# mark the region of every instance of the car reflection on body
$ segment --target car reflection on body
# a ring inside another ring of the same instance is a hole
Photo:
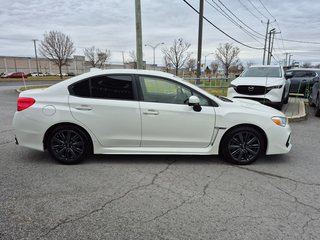
[[[291,148],[290,137],[291,131],[286,117],[279,111],[251,100],[243,99],[230,99],[223,97],[216,97],[188,82],[171,74],[153,71],[139,70],[97,70],[77,76],[56,84],[44,90],[37,89],[21,92],[17,102],[17,109],[13,121],[17,143],[23,146],[42,151],[47,150],[58,161],[65,164],[73,164],[85,159],[88,154],[168,154],[191,155],[214,155],[221,154],[224,159],[235,164],[248,164],[253,162],[262,154],[281,154],[289,152]]]

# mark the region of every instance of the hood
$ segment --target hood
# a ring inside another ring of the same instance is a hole
[[[262,86],[267,86],[283,85],[285,80],[283,78],[279,78],[255,77],[239,77],[237,78],[230,83],[236,86],[243,85]]]
[[[285,116],[282,112],[278,110],[260,103],[256,101],[242,98],[233,98],[232,100],[234,105],[248,109],[256,111],[263,113],[267,113],[273,116],[280,116],[285,117]]]

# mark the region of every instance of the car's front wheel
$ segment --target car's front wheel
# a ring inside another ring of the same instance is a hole
[[[80,162],[88,155],[90,148],[90,143],[88,138],[85,132],[79,128],[75,126],[65,125],[67,126],[61,126],[54,129],[51,133],[48,138],[47,147],[49,152],[54,159],[61,163],[66,164],[75,164]]]
[[[249,164],[257,160],[258,157],[264,152],[265,146],[265,142],[263,137],[260,132],[255,129],[251,127],[239,127],[232,130],[225,135],[222,140],[221,145],[221,152],[224,159],[230,162],[235,164],[244,165]]]

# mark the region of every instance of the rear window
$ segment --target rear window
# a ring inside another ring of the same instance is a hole
[[[282,77],[281,70],[279,67],[251,67],[244,71],[241,75],[243,77]]]

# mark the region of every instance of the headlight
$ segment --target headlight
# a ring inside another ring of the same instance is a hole
[[[284,127],[286,126],[288,122],[288,118],[286,117],[273,117],[271,118],[274,123],[280,126]]]
[[[236,85],[230,84],[230,86],[228,86],[236,90],[237,86]]]
[[[273,89],[281,89],[283,85],[277,85],[275,86],[271,86],[266,88],[268,92],[269,91]]]

